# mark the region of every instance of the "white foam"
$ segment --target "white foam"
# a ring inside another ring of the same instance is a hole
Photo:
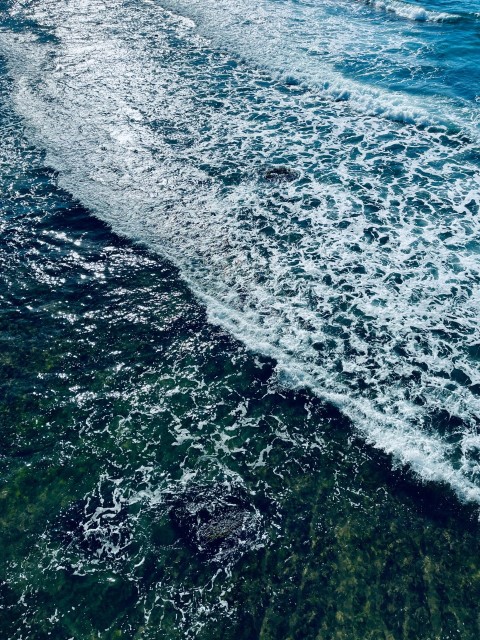
[[[421,22],[455,22],[461,19],[461,15],[444,12],[440,12],[429,10],[419,5],[393,0],[366,0],[366,4],[371,6],[378,10],[388,12],[405,19]]]
[[[195,293],[206,303],[211,320],[222,325],[254,350],[276,358],[284,384],[309,387],[349,415],[367,440],[413,468],[424,479],[449,483],[462,499],[480,501],[472,439],[477,431],[480,402],[471,385],[479,382],[478,371],[466,347],[480,343],[478,323],[480,304],[478,255],[480,179],[467,142],[373,117],[360,117],[345,103],[323,102],[307,91],[298,97],[279,90],[265,73],[236,65],[229,56],[210,50],[208,44],[181,20],[148,4],[136,11],[120,2],[80,1],[45,3],[37,19],[53,26],[60,44],[1,34],[0,48],[8,57],[16,83],[15,104],[38,144],[47,149],[47,162],[59,172],[59,182],[119,233],[146,243],[175,262]],[[291,184],[270,182],[261,173],[274,162],[291,164],[301,176]],[[461,419],[455,442],[442,436],[436,423],[444,413]]]

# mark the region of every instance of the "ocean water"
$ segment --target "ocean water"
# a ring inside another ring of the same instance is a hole
[[[8,639],[86,638],[207,639],[478,639],[479,631],[480,563],[478,559],[480,487],[480,5],[475,0],[418,2],[342,0],[30,0],[0,2],[0,214],[0,362],[1,522],[0,631]]]

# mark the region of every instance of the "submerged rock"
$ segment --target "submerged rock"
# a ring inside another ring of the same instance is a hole
[[[238,489],[228,488],[222,485],[197,485],[189,487],[175,498],[170,513],[171,520],[180,537],[193,549],[206,557],[218,559],[237,554],[250,546],[258,539],[261,517],[257,509],[251,504],[246,493]]]
[[[291,182],[297,179],[300,174],[296,171],[285,166],[278,166],[276,167],[272,167],[266,170],[263,175],[264,179],[268,181],[277,183],[282,182]]]

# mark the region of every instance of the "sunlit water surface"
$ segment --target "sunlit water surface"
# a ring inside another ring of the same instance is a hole
[[[188,0],[141,1],[45,0],[0,3],[1,179],[0,314],[1,525],[4,560],[0,590],[0,629],[7,638],[260,638],[276,640],[291,638],[479,638],[476,606],[480,584],[478,558],[480,342],[480,176],[480,9],[473,0],[408,3],[398,1]],[[194,505],[200,517],[221,503],[228,513],[194,534],[177,521]],[[201,550],[194,535],[207,535],[208,554]]]

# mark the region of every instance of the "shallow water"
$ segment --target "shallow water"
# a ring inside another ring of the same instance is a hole
[[[477,638],[480,573],[476,551],[478,534],[479,286],[479,19],[472,2],[427,4],[338,2],[116,2],[2,2],[0,152],[2,202],[0,262],[2,502],[3,598],[0,627],[7,638]],[[248,531],[238,543],[201,553],[170,516],[193,490],[210,496],[231,495]]]

